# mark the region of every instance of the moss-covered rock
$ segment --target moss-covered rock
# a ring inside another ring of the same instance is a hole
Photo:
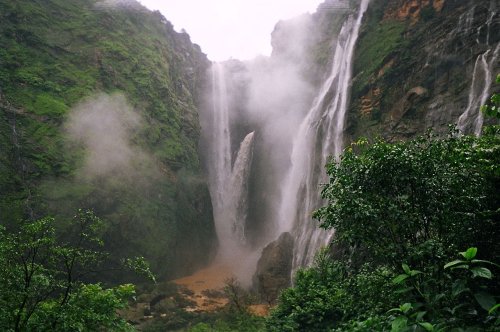
[[[198,97],[209,62],[198,46],[191,43],[188,34],[175,32],[171,24],[158,12],[151,12],[134,1],[120,2],[115,6],[103,5],[103,1],[87,0],[14,1],[0,0],[0,155],[0,220],[3,225],[22,218],[32,218],[48,213],[57,215],[63,226],[65,218],[72,215],[76,208],[93,208],[108,224],[106,240],[115,257],[142,254],[151,261],[154,271],[164,276],[187,272],[208,259],[214,238],[210,199],[198,156],[199,125],[197,109]],[[103,179],[81,177],[79,172],[85,160],[86,148],[70,146],[64,127],[72,110],[82,99],[101,93],[121,93],[142,120],[141,125],[130,138],[137,151],[149,155],[148,163],[139,167],[144,176],[122,180],[113,176]]]
[[[469,1],[451,0],[381,0],[371,2],[362,26],[353,64],[353,78],[350,108],[348,113],[347,130],[352,139],[362,136],[369,137],[382,136],[390,140],[406,139],[431,128],[440,133],[447,133],[449,123],[456,123],[458,118],[467,107],[476,59],[490,49],[485,59],[490,62],[500,40],[498,35],[492,32],[498,30],[498,22],[491,16],[495,10],[495,2],[488,0]],[[500,69],[498,60],[492,64],[492,78]],[[426,94],[415,95],[411,92],[425,88]]]

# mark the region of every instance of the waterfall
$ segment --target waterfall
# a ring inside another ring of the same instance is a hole
[[[495,2],[493,0],[490,7],[490,14],[486,23],[487,34],[485,43],[487,47],[485,51],[477,56],[473,70],[471,86],[470,86],[467,106],[464,111],[460,116],[457,122],[457,127],[460,133],[473,133],[478,136],[481,132],[484,119],[480,107],[486,103],[490,95],[491,87],[494,78],[492,74],[493,68],[498,60],[500,49],[500,42],[494,46],[490,45],[490,30],[493,20],[497,13]],[[473,24],[475,7],[472,7],[469,11],[463,14],[459,19],[458,32],[470,33]],[[479,38],[481,26],[477,30],[476,44],[481,45]]]
[[[209,165],[210,190],[215,213],[222,207],[224,191],[227,186],[228,176],[231,171],[231,152],[230,139],[228,94],[224,66],[219,63],[212,64],[212,112],[210,156],[211,161]]]
[[[497,61],[500,49],[500,42],[494,49],[490,48],[485,52],[479,55],[476,59],[473,72],[472,81],[469,92],[468,100],[468,104],[465,110],[460,116],[457,123],[457,127],[461,133],[473,133],[480,136],[484,118],[480,109],[481,105],[485,104],[489,98],[491,86],[493,80],[492,73],[492,68],[496,61]]]
[[[248,178],[253,155],[253,146],[254,132],[250,132],[244,139],[241,144],[232,170],[231,177],[230,186],[227,191],[228,215],[230,219],[229,225],[231,225],[234,238],[244,245],[246,244],[246,237],[245,222],[247,218],[248,202]]]
[[[247,216],[248,186],[248,179],[252,161],[254,132],[249,133],[241,143],[233,165],[231,154],[228,95],[225,70],[223,64],[214,63],[212,67],[212,98],[211,131],[211,142],[209,142],[210,155],[209,162],[209,184],[213,205],[215,226],[219,244],[218,259],[225,261],[231,260],[245,248],[246,243],[245,228]]]
[[[308,113],[302,122],[293,143],[291,159],[291,165],[282,188],[282,198],[279,214],[279,232],[291,232],[295,238],[293,270],[311,263],[318,248],[328,243],[334,233],[318,229],[317,223],[313,221],[310,214],[322,204],[319,194],[321,183],[327,180],[324,167],[329,156],[339,157],[343,148],[343,135],[352,71],[352,58],[362,19],[370,0],[362,0],[356,18],[352,15],[346,20],[342,27],[336,44],[331,71],[329,76],[323,84]]]

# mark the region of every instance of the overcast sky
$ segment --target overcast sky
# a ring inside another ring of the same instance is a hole
[[[199,44],[210,60],[220,61],[232,58],[244,60],[252,58],[259,54],[269,55],[271,51],[270,36],[275,24],[281,19],[287,19],[306,12],[314,12],[318,5],[324,0],[140,0],[141,3],[150,9],[158,10],[173,24],[176,31],[183,29],[190,35],[193,42]]]

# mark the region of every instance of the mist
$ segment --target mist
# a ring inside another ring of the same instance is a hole
[[[259,185],[253,187],[253,205],[251,209],[251,218],[256,230],[255,237],[259,239],[259,247],[277,237],[277,213],[281,193],[279,188],[284,179],[286,170],[290,168],[290,158],[293,142],[300,125],[312,104],[317,88],[310,78],[311,48],[317,41],[311,32],[315,26],[311,15],[305,14],[289,20],[279,22],[272,33],[273,55],[268,58],[261,57],[247,63],[249,84],[248,89],[248,97],[245,109],[249,122],[256,126],[258,141],[262,143],[257,147],[254,177],[264,179]],[[259,208],[264,211],[258,213]]]
[[[208,172],[214,209],[214,217],[219,236],[219,258],[228,265],[242,284],[249,286],[263,247],[278,236],[278,214],[282,184],[285,175],[291,164],[290,158],[293,142],[301,124],[311,106],[317,88],[311,74],[311,49],[317,41],[313,36],[314,22],[311,15],[305,14],[290,20],[279,22],[272,33],[274,50],[271,57],[262,56],[246,62],[234,60],[212,65],[212,84],[206,92],[206,101],[201,113],[202,137],[201,149]],[[248,167],[249,188],[226,188],[230,176],[234,176],[236,156],[240,155],[245,137],[255,131],[254,156]],[[243,189],[242,198],[248,196],[248,206],[246,211],[237,215],[236,222],[244,225],[244,239],[228,219],[234,213],[223,199],[230,200],[239,189]]]
[[[142,175],[146,172],[150,174],[156,172],[152,164],[151,158],[134,142],[134,138],[144,125],[142,117],[128,103],[124,95],[116,93],[111,95],[101,94],[89,97],[72,108],[64,126],[71,147],[83,149],[84,156],[83,161],[77,172],[78,178],[88,181],[104,178],[117,178],[127,181],[142,181]]]
[[[276,136],[290,136],[294,132],[307,110],[314,92],[314,88],[306,78],[306,67],[309,62],[310,55],[309,48],[313,41],[308,35],[312,25],[311,15],[302,15],[292,20],[279,22],[272,34],[273,38],[273,55],[269,57],[260,57],[246,63],[248,70],[248,80],[249,80],[247,109],[249,118],[254,122],[264,126],[280,124],[280,129]]]

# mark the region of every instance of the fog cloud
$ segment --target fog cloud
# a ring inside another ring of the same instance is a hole
[[[316,42],[311,32],[314,26],[312,16],[306,14],[290,20],[280,22],[272,33],[274,50],[271,57],[259,57],[250,61],[227,61],[221,64],[214,64],[212,74],[212,85],[208,91],[206,104],[201,115],[203,139],[201,145],[207,165],[213,196],[219,197],[219,189],[214,185],[222,181],[229,172],[220,170],[227,160],[234,160],[241,142],[248,133],[255,131],[254,157],[252,164],[251,180],[248,219],[244,221],[248,227],[247,235],[251,248],[244,249],[246,254],[275,237],[274,230],[276,223],[281,192],[280,186],[287,171],[290,167],[292,146],[300,125],[312,105],[316,88],[312,79],[311,51]],[[223,220],[216,215],[216,223],[224,224]],[[229,136],[230,145],[228,149],[226,136]],[[217,157],[224,156],[224,160],[218,160]],[[221,211],[222,216],[228,211]]]
[[[273,32],[273,55],[269,58],[259,58],[247,63],[249,81],[246,110],[249,122],[255,124],[258,138],[262,143],[257,150],[257,160],[260,160],[259,176],[267,179],[261,182],[262,187],[256,188],[255,207],[262,206],[266,213],[255,217],[261,224],[260,228],[264,229],[260,234],[265,234],[271,238],[261,237],[266,242],[274,237],[273,233],[281,194],[279,189],[287,170],[290,166],[290,159],[293,142],[300,125],[310,108],[316,92],[314,85],[308,78],[311,74],[310,61],[312,45],[316,42],[312,37],[316,35],[311,32],[313,23],[311,15],[302,15],[296,18],[278,23]]]
[[[310,32],[313,24],[311,16],[306,14],[290,20],[279,22],[273,32],[273,56],[269,58],[258,58],[248,64],[249,79],[250,83],[248,91],[248,103],[247,107],[250,117],[261,124],[264,129],[263,134],[273,142],[279,144],[284,141],[289,142],[310,106],[315,91],[306,78],[308,69],[306,64],[310,63],[310,47],[314,41]]]
[[[65,128],[71,142],[84,149],[85,155],[84,161],[79,174],[88,179],[111,176],[128,177],[132,174],[139,172],[143,164],[150,160],[147,156],[137,145],[132,142],[132,137],[141,127],[143,122],[140,116],[127,102],[124,96],[120,94],[107,95],[101,94],[84,100],[72,109],[66,122]]]

